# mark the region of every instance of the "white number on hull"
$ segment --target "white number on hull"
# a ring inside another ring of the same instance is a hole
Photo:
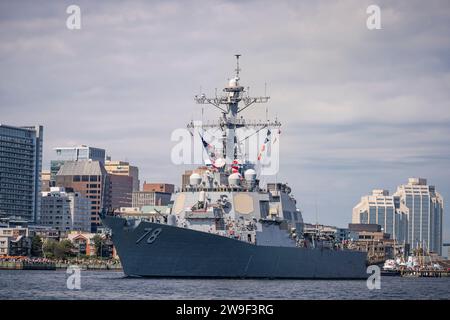
[[[148,237],[146,242],[149,244],[153,243],[157,238],[162,231],[163,230],[160,228],[155,229],[152,233],[153,228],[146,228],[144,229],[145,233],[136,241],[136,245],[137,244],[143,240],[144,238],[150,234],[150,236]]]

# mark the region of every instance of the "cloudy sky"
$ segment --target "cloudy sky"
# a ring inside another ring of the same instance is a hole
[[[276,179],[290,184],[307,221],[315,222],[317,205],[319,222],[343,226],[350,222],[352,207],[375,187],[393,191],[410,176],[426,177],[446,199],[450,199],[450,1],[350,1],[126,1],[14,1],[0,1],[0,122],[13,125],[45,125],[44,167],[49,168],[52,147],[85,144],[105,148],[113,159],[129,161],[140,167],[141,180],[180,183],[180,175],[185,168],[171,164],[170,151],[175,144],[169,140],[172,131],[201,116],[201,109],[191,98],[201,90],[213,94],[216,87],[221,88],[233,74],[235,53],[241,53],[242,83],[251,87],[252,93],[263,94],[266,82],[270,98],[269,116],[276,116],[283,124],[281,142],[281,169]],[[375,3],[381,7],[381,30],[367,30],[367,6]],[[66,7],[75,3],[81,7],[81,30],[68,30]],[[264,108],[255,108],[245,115],[251,118],[265,117]],[[445,240],[450,242],[450,218],[445,214]],[[216,118],[216,112],[207,107],[204,118]]]

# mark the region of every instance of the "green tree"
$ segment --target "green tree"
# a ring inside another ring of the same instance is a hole
[[[66,239],[59,242],[58,241],[54,248],[54,254],[55,258],[61,259],[66,258],[72,255],[72,250],[74,247],[71,241]]]
[[[96,234],[92,239],[94,242],[95,251],[97,256],[102,256],[102,252],[101,252],[105,243],[103,238],[98,234]]]
[[[58,241],[51,239],[50,239],[45,242],[43,247],[44,251],[45,257],[50,258],[54,258],[61,259],[66,258],[73,255],[72,251],[74,247],[70,240],[65,239],[67,240]]]
[[[41,237],[38,235],[37,235],[32,238],[31,249],[31,256],[36,257],[41,257],[42,255],[42,251],[43,243]]]
[[[43,245],[43,251],[44,257],[49,258],[53,258],[54,256],[55,247],[57,243],[57,241],[53,239],[49,239],[45,241]]]

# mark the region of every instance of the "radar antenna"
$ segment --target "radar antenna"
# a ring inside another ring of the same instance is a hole
[[[222,116],[217,124],[210,124],[202,125],[202,128],[219,128],[223,131],[221,139],[223,144],[222,153],[222,157],[230,163],[237,158],[236,147],[237,142],[236,129],[244,127],[262,128],[271,127],[278,127],[281,125],[277,120],[255,123],[247,122],[242,117],[238,119],[237,115],[244,110],[255,103],[267,103],[270,97],[266,96],[254,97],[250,97],[249,93],[249,89],[245,90],[244,86],[239,83],[240,79],[240,73],[241,69],[239,64],[240,54],[235,54],[236,62],[235,77],[229,80],[228,84],[223,90],[223,95],[217,95],[217,90],[214,97],[208,98],[205,94],[195,95],[194,100],[199,104],[210,104],[222,111]],[[197,126],[192,121],[187,128],[193,128]],[[238,105],[242,103],[242,108]]]
[[[239,78],[239,73],[241,70],[239,66],[239,56],[240,58],[241,54],[235,54],[237,67],[235,70],[236,72],[236,77]]]

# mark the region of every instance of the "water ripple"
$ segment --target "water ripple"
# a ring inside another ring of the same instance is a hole
[[[104,271],[81,271],[81,290],[69,290],[66,286],[67,274],[63,271],[34,271],[0,270],[0,299],[140,299],[286,299],[310,299],[314,300],[333,299],[450,299],[450,278],[411,278],[389,277],[382,278],[380,290],[368,290],[365,281],[330,280],[235,280],[213,279],[208,280],[172,279],[154,279],[126,278],[122,272]]]

